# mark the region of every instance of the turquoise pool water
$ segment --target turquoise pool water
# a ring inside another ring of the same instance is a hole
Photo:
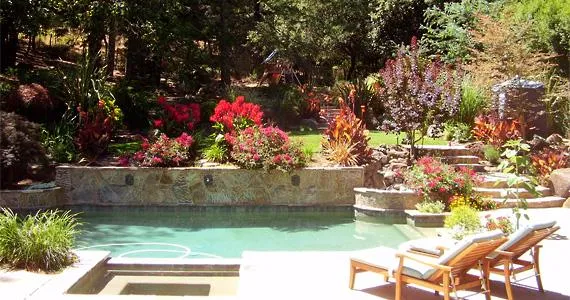
[[[112,257],[150,257],[173,258],[177,257],[196,258],[214,257],[231,258],[240,258],[243,251],[345,251],[381,246],[395,247],[408,239],[398,226],[355,221],[352,209],[344,209],[340,211],[321,209],[306,211],[285,211],[266,209],[235,209],[189,210],[159,209],[150,209],[101,209],[84,211],[79,215],[83,225],[77,248],[112,251]]]

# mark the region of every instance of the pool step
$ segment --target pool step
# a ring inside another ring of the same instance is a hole
[[[527,208],[545,208],[562,207],[566,199],[556,196],[548,196],[544,197],[534,198],[529,198],[525,199],[527,203]],[[517,206],[517,199],[507,199],[506,201],[502,198],[492,198],[492,200],[496,202],[500,207],[507,208],[512,208]]]

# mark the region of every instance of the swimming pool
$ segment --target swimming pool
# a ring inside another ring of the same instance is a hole
[[[222,207],[199,208],[128,208],[127,207],[81,209],[80,219],[83,223],[82,232],[78,239],[77,249],[110,250],[113,257],[158,258],[240,258],[243,251],[348,251],[381,246],[395,247],[409,238],[401,227],[406,225],[374,224],[355,220],[352,208],[308,208]]]

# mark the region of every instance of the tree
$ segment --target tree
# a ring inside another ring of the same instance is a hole
[[[396,59],[387,61],[385,66],[380,72],[382,83],[378,91],[379,98],[386,110],[386,118],[383,124],[383,129],[396,132],[405,132],[410,146],[410,157],[416,157],[415,144],[424,137],[429,126],[440,126],[447,120],[453,117],[459,108],[460,100],[460,86],[462,74],[461,70],[455,70],[439,61],[422,60],[420,56],[417,41],[413,38],[409,49],[403,46],[398,50]]]

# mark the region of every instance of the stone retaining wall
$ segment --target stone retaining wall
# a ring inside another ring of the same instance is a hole
[[[63,203],[63,189],[59,187],[54,187],[54,188],[31,190],[0,190],[0,207],[5,207],[17,210],[22,209],[37,209],[57,207],[61,206]]]
[[[144,205],[166,206],[183,205],[308,205],[346,206],[354,204],[354,188],[364,185],[364,168],[308,168],[286,173],[278,171],[265,172],[230,168],[150,168],[58,166],[56,172],[56,185],[64,189],[64,205],[123,205],[127,206]]]

